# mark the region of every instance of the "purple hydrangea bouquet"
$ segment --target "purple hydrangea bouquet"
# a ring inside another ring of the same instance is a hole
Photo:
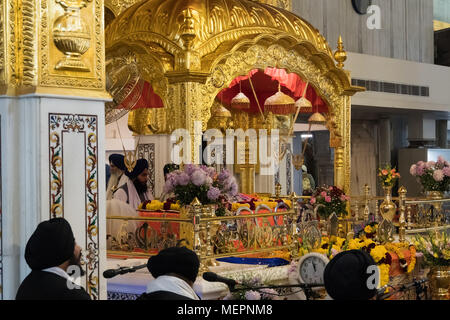
[[[448,190],[450,185],[450,163],[440,156],[437,162],[432,161],[426,162],[420,161],[417,163],[412,165],[410,169],[410,174],[416,177],[423,187],[425,192],[429,192],[433,191],[444,192]]]
[[[165,193],[173,193],[181,205],[188,205],[197,197],[203,205],[210,204],[218,204],[220,208],[224,208],[224,204],[232,201],[238,192],[238,187],[235,178],[228,170],[224,169],[219,173],[212,167],[201,165],[188,164],[184,166],[184,170],[179,170],[173,171],[167,175],[164,190]]]

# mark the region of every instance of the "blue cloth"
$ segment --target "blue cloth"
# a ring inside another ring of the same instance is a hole
[[[232,257],[229,257],[225,258],[219,258],[215,260],[228,263],[242,264],[261,265],[266,265],[269,267],[281,266],[290,264],[290,262],[284,259],[280,258],[246,258]]]

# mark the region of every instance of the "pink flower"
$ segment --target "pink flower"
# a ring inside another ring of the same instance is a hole
[[[201,186],[201,185],[205,184],[206,180],[206,174],[201,170],[197,170],[192,173],[192,183],[197,186]]]
[[[416,175],[420,177],[424,175],[425,171],[425,170],[424,166],[418,166],[416,169]]]
[[[184,172],[180,173],[176,178],[176,182],[177,181],[179,185],[184,186],[186,186],[189,182],[189,176],[185,173]]]
[[[444,175],[448,177],[450,177],[450,167],[444,167],[443,170],[442,169]]]
[[[416,165],[412,165],[410,169],[410,174],[413,176],[415,176],[417,172],[417,167]]]
[[[438,160],[437,162],[441,164],[444,164],[445,162],[445,158],[444,160],[443,156],[440,156],[439,155]]]
[[[324,197],[328,196],[327,195],[327,194],[324,190],[322,193],[321,191],[321,196]]]
[[[434,174],[433,172],[433,177],[435,181],[439,182],[443,181],[444,177],[444,173],[443,170],[435,170]]]
[[[245,294],[246,301],[247,300],[259,300],[261,299],[261,295],[258,292],[254,291],[247,291]]]
[[[329,203],[332,201],[332,200],[330,196],[326,196],[325,199],[326,202]]]
[[[314,197],[313,196],[310,200],[310,204],[314,205],[316,202],[316,198]]]
[[[436,162],[432,161],[430,161],[425,164],[425,168],[428,169],[433,168],[436,164]]]

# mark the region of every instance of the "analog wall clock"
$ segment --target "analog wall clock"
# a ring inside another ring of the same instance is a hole
[[[372,4],[372,0],[352,0],[352,2],[354,9],[358,14],[363,15],[367,14],[368,7],[369,8]]]
[[[324,284],[324,274],[325,268],[329,261],[329,260],[325,255],[318,253],[308,253],[301,258],[298,265],[298,270],[300,282],[303,283],[312,285],[313,284]]]

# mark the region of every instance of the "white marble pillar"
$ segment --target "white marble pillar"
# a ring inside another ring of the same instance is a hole
[[[26,95],[18,97],[0,97],[1,135],[1,227],[0,231],[2,248],[1,257],[2,268],[0,272],[3,299],[14,299],[19,285],[30,271],[24,257],[26,243],[38,224],[53,217],[65,217],[72,227],[76,241],[82,248],[87,257],[86,274],[82,279],[81,284],[94,299],[106,299],[106,280],[101,276],[106,263],[105,183],[104,120],[104,99],[72,98],[65,96]]]

